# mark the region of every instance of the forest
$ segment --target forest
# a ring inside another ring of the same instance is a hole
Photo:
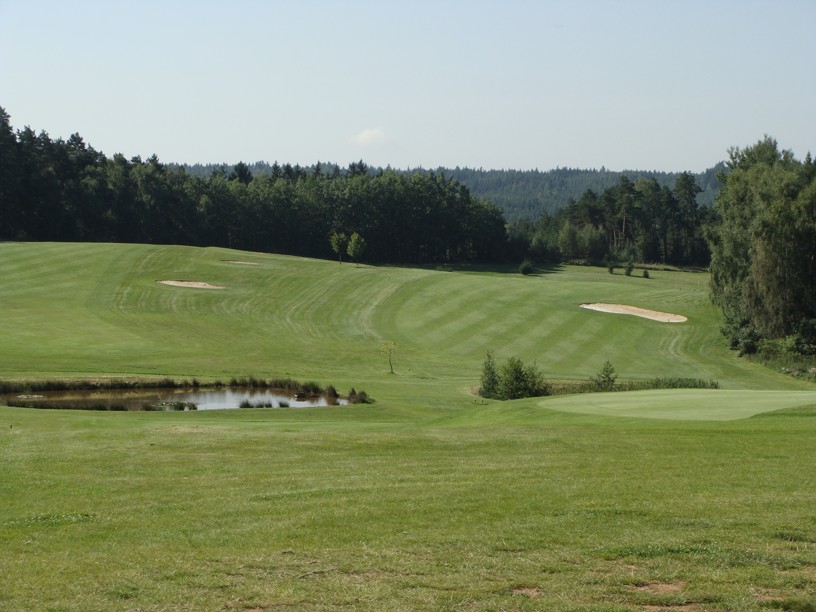
[[[634,181],[621,174],[616,184],[598,193],[588,189],[554,214],[545,213],[535,220],[519,219],[509,226],[501,210],[489,200],[475,196],[462,182],[441,172],[372,169],[361,160],[344,167],[319,162],[309,168],[275,163],[256,175],[258,165],[212,166],[206,176],[201,168],[161,163],[157,157],[128,159],[118,153],[109,158],[74,134],[65,141],[27,128],[14,132],[8,114],[0,108],[0,239],[163,243],[226,247],[325,258],[334,257],[330,236],[359,234],[365,241],[364,259],[370,262],[428,264],[459,262],[517,262],[527,258],[541,262],[576,260],[599,263],[615,259],[683,265],[707,265],[709,253],[701,231],[711,211],[697,202],[701,190],[690,173],[680,173],[672,189],[644,176]]]
[[[640,171],[636,170],[613,171],[605,168],[597,169],[560,168],[550,170],[478,169],[457,166],[453,168],[439,167],[431,171],[421,168],[404,170],[394,169],[398,174],[431,173],[441,174],[454,179],[465,185],[473,195],[489,200],[500,208],[507,221],[533,220],[545,213],[552,215],[589,190],[599,193],[618,184],[622,177],[634,182],[641,178],[653,179],[661,186],[673,187],[681,172]],[[711,207],[721,184],[718,177],[729,170],[723,161],[713,167],[693,175],[699,189],[697,201],[700,206]],[[284,172],[309,174],[315,167],[281,166],[276,162],[272,164],[261,160],[247,165],[254,176],[277,175]],[[169,164],[170,167],[181,167],[188,173],[201,178],[208,178],[214,173],[228,173],[232,167],[225,164]],[[316,166],[329,173],[339,173],[342,169],[335,164],[317,162]],[[369,172],[376,173],[383,169],[369,168]]]
[[[505,241],[505,222],[497,207],[472,195],[462,184],[438,174],[401,175],[394,172],[371,173],[363,162],[352,163],[344,172],[324,173],[318,164],[309,173],[287,165],[279,174],[257,177],[241,162],[229,172],[216,172],[208,178],[200,178],[161,163],[155,155],[145,160],[136,157],[129,160],[117,153],[110,159],[75,134],[65,141],[51,139],[46,132],[36,133],[28,127],[13,133],[8,114],[0,108],[0,240],[131,242],[215,246],[325,258],[334,257],[329,239],[332,232],[357,233],[365,239],[365,259],[370,262],[423,263],[494,261],[502,258]]]
[[[445,174],[465,184],[476,195],[487,198],[501,208],[508,221],[537,218],[544,213],[555,214],[572,200],[576,200],[584,193],[589,190],[599,193],[616,185],[624,178],[634,182],[640,179],[654,179],[660,186],[673,187],[681,173],[637,170],[612,171],[604,167],[600,169],[560,168],[544,171],[537,170],[489,169],[456,168],[444,170]],[[727,169],[724,164],[720,163],[704,171],[692,174],[699,189],[697,201],[701,207],[710,207],[720,187],[719,175]]]
[[[709,248],[704,236],[704,228],[715,216],[712,209],[699,206],[697,196],[700,191],[691,173],[680,173],[673,187],[660,186],[655,178],[641,178],[634,182],[622,175],[618,183],[598,194],[590,189],[553,215],[545,213],[535,221],[519,220],[509,227],[509,248],[517,253],[536,261],[557,262],[567,260],[579,260],[597,264],[646,262],[686,266],[706,266],[709,260]]]

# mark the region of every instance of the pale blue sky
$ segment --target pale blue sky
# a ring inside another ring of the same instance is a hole
[[[318,160],[345,164],[362,158],[371,165],[406,167],[466,166],[490,168],[547,169],[558,167],[700,171],[727,157],[728,147],[751,145],[768,133],[801,158],[816,144],[816,0],[718,1],[618,0],[522,1],[345,1],[178,1],[0,0],[0,101],[18,130],[26,125],[57,138],[77,132],[104,154],[157,155],[164,162],[252,162],[260,160],[310,164]]]

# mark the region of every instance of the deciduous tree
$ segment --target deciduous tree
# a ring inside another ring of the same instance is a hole
[[[342,263],[342,255],[348,249],[349,239],[345,233],[337,232],[333,232],[330,237],[330,242],[332,249],[338,256],[340,263]]]
[[[366,249],[366,241],[359,233],[355,232],[351,235],[348,243],[347,252],[348,256],[359,265],[359,261]]]

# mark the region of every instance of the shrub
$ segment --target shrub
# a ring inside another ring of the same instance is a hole
[[[535,363],[526,366],[519,358],[510,357],[502,367],[498,377],[498,383],[496,397],[503,400],[518,399],[539,396],[547,394],[547,386]]]
[[[565,382],[549,385],[548,389],[550,395],[561,395],[587,393],[592,393],[602,391],[634,391],[658,389],[719,389],[719,383],[715,380],[710,380],[678,377],[654,378],[639,381],[615,382],[611,388],[607,389],[600,388],[595,381],[595,376],[589,380],[582,382]]]
[[[529,275],[534,272],[534,268],[532,263],[529,259],[525,259],[519,266],[519,273],[523,275]]]
[[[649,271],[645,269],[643,271],[643,278],[645,279],[649,279],[650,277]]]
[[[356,391],[353,387],[349,393],[347,398],[349,404],[365,404],[372,403],[373,401],[364,390]]]
[[[484,359],[479,395],[488,398],[492,398],[496,397],[498,389],[498,376],[492,352],[488,351]]]
[[[301,385],[300,391],[309,395],[319,395],[323,393],[322,387],[317,383],[312,381],[308,381]]]
[[[601,371],[590,380],[598,391],[611,391],[615,384],[617,377],[614,368],[608,359],[603,365]]]
[[[711,379],[707,380],[682,377],[660,377],[647,380],[640,384],[643,388],[652,389],[719,389],[719,385],[718,381]],[[638,384],[633,382],[633,386]]]
[[[617,266],[617,263],[615,259],[611,254],[607,254],[604,262],[608,270],[609,274],[614,274],[614,271]]]

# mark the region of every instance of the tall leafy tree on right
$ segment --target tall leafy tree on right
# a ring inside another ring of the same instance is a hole
[[[723,331],[733,348],[747,355],[767,346],[782,345],[788,350],[804,354],[816,354],[816,166],[809,152],[804,161],[797,161],[789,150],[780,150],[776,140],[768,136],[746,149],[734,148],[729,151],[729,172],[720,179],[724,184],[715,201],[717,220],[709,228],[707,234],[711,252],[711,292],[713,300],[722,310],[724,317]]]

